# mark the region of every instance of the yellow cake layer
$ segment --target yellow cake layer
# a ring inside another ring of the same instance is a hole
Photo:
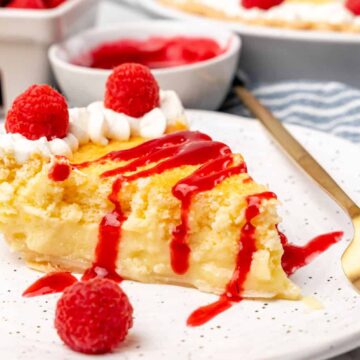
[[[189,271],[184,275],[176,275],[171,269],[169,246],[172,231],[180,221],[180,202],[171,193],[172,187],[180,180],[193,172],[197,166],[184,166],[164,173],[125,184],[119,196],[123,210],[128,217],[123,225],[117,265],[118,271],[125,278],[148,283],[169,283],[195,287],[203,291],[219,294],[223,292],[234,271],[235,261],[239,246],[240,231],[245,222],[244,217],[247,196],[264,192],[267,188],[254,182],[243,182],[247,174],[230,177],[214,189],[195,196],[190,211],[190,226],[189,243],[191,250]],[[91,265],[98,239],[98,226],[103,216],[112,209],[112,205],[107,199],[113,179],[99,179],[98,175],[106,169],[114,168],[122,164],[110,162],[104,165],[93,165],[80,171],[73,171],[69,179],[63,182],[53,182],[48,177],[50,160],[35,156],[21,166],[10,155],[0,160],[0,229],[13,250],[21,253],[31,267],[45,271],[59,269],[82,272]],[[251,269],[246,281],[244,297],[276,297],[294,299],[299,298],[299,289],[288,279],[281,266],[282,246],[275,226],[280,220],[276,212],[277,200],[263,201],[260,215],[253,220],[256,230],[257,250],[253,257]],[[139,143],[140,138],[125,143],[111,142],[106,148],[90,144],[83,146],[74,156],[74,163],[94,159],[112,150],[131,147]],[[241,155],[234,155],[235,164],[242,161]]]

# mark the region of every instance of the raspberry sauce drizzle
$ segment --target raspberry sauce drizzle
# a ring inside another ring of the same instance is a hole
[[[90,268],[85,271],[81,280],[87,280],[99,276],[109,278],[117,282],[122,282],[122,277],[116,272],[116,262],[118,254],[118,247],[121,236],[121,230],[123,222],[126,221],[126,217],[123,213],[119,199],[119,194],[121,190],[123,179],[119,176],[114,182],[112,186],[112,190],[107,199],[114,205],[114,209],[103,217],[99,226],[99,230],[98,243],[95,252],[95,260]]]
[[[285,272],[289,275],[293,274],[296,270],[307,265],[316,257],[328,249],[332,245],[340,241],[343,236],[343,232],[334,232],[318,236],[310,241],[304,246],[298,246],[290,244],[284,234],[278,231],[284,250],[284,254],[282,258],[282,266]]]
[[[22,296],[27,297],[32,297],[39,296],[61,292],[65,290],[69,286],[77,282],[77,278],[73,276],[70,272],[52,272],[45,275],[36,281],[23,292]]]
[[[260,194],[248,196],[246,200],[248,204],[245,215],[246,222],[242,228],[239,240],[239,250],[237,254],[235,268],[232,277],[226,286],[225,292],[220,296],[218,301],[202,307],[194,311],[189,317],[187,321],[187,325],[192,326],[201,326],[232,306],[236,302],[240,302],[244,284],[251,267],[252,257],[256,250],[255,228],[251,223],[254,218],[260,214],[260,206],[263,200],[276,199],[276,194],[269,192],[265,192]]]
[[[192,142],[187,142],[183,144],[158,150],[150,154],[145,158],[141,159],[137,159],[123,167],[116,168],[112,170],[104,172],[101,176],[106,178],[122,174],[130,168],[134,171],[139,167],[138,163],[144,163],[140,166],[146,165],[165,159],[165,160],[157,164],[153,167],[125,177],[127,181],[132,181],[162,173],[168,170],[187,165],[199,165],[228,154],[232,154],[229,147],[223,143],[211,141],[194,141]],[[136,162],[136,166],[132,165]]]
[[[94,164],[104,164],[107,160],[114,161],[128,161],[133,160],[137,158],[147,158],[151,154],[159,150],[167,148],[176,145],[184,144],[189,142],[196,141],[213,141],[208,135],[195,131],[182,131],[163,136],[159,138],[147,141],[133,148],[117,151],[113,151],[95,160],[73,165],[76,169],[82,169]]]
[[[233,161],[231,156],[223,156],[202,166],[192,174],[180,181],[173,187],[172,192],[175,197],[181,201],[181,222],[174,230],[172,234],[172,240],[170,244],[171,265],[174,272],[178,274],[182,274],[186,273],[189,267],[189,262],[190,248],[187,242],[189,227],[188,221],[189,217],[189,213],[193,196],[201,192],[212,190],[218,184],[222,182],[227,178],[237,174],[243,173],[248,171],[244,162],[239,165],[234,167],[229,167]]]

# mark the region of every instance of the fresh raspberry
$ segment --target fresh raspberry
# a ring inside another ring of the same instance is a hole
[[[46,9],[45,4],[44,6],[43,0],[13,0],[5,7],[10,8],[29,9]]]
[[[114,349],[118,344],[124,340],[133,323],[133,309],[126,295],[114,281],[102,278],[96,278],[89,281],[77,283],[67,288],[58,302],[56,311],[55,326],[60,337],[70,348],[76,351],[89,354],[100,354],[108,352]]]
[[[355,15],[360,15],[360,0],[347,0],[345,3],[345,7]]]
[[[47,85],[33,85],[21,95],[17,97],[7,115],[5,126],[7,133],[19,133],[31,140],[35,140],[45,136],[49,140],[55,138],[62,138],[67,135],[69,126],[69,117],[67,104],[65,98],[55,90]]]
[[[259,8],[265,10],[267,10],[273,7],[281,4],[284,0],[242,0],[241,2],[243,7],[248,9],[253,8]]]
[[[158,106],[160,101],[159,87],[155,79],[148,68],[142,65],[133,63],[129,63],[127,64],[123,64],[115,68],[107,80],[105,96],[105,107],[120,113],[124,113],[133,117],[140,117]]]

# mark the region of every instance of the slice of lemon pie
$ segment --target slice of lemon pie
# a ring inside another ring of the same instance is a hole
[[[227,145],[213,140],[205,134],[188,130],[182,106],[174,92],[160,91],[149,71],[139,65],[126,64],[116,68],[108,80],[105,101],[93,104],[87,108],[67,110],[64,98],[49,86],[34,86],[17,98],[8,114],[5,127],[8,133],[0,135],[0,230],[13,250],[21,253],[30,267],[45,271],[57,269],[84,272],[83,278],[87,279],[97,276],[106,276],[115,280],[123,278],[152,283],[168,283],[195,287],[203,291],[226,295],[234,299],[240,297],[276,297],[294,299],[299,297],[299,289],[288,278],[282,267],[283,248],[277,226],[280,220],[276,210],[278,203],[276,196],[249,176],[242,156],[231,152]]]

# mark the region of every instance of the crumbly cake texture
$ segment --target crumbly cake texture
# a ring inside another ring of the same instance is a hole
[[[211,18],[217,20],[242,23],[243,24],[258,26],[263,26],[296,30],[332,31],[336,32],[355,33],[360,32],[360,22],[354,23],[350,23],[346,22],[342,23],[333,23],[325,21],[317,21],[287,20],[272,18],[255,17],[251,18],[247,18],[239,16],[231,16],[224,12],[199,2],[198,0],[157,0],[160,4],[183,11],[194,14]],[[321,4],[314,3],[314,6],[321,6]]]
[[[172,230],[180,221],[180,202],[172,194],[172,188],[179,180],[192,173],[198,166],[184,166],[147,178],[134,181],[124,185],[119,195],[122,208],[128,218],[123,224],[117,264],[118,273],[125,278],[148,283],[166,283],[195,287],[206,292],[221,294],[233,274],[241,229],[245,225],[244,213],[247,206],[246,196],[267,191],[266,187],[249,180],[246,173],[230,177],[209,191],[198,194],[194,197],[190,211],[190,231],[188,240],[191,250],[189,271],[183,275],[176,275],[171,268],[169,246]],[[101,218],[113,208],[107,198],[111,190],[113,178],[98,178],[103,171],[119,166],[119,162],[92,165],[81,170],[74,170],[65,182],[54,182],[47,177],[52,161],[37,154],[21,165],[10,155],[5,155],[0,161],[0,230],[13,250],[21,253],[30,267],[43,271],[62,270],[81,272],[90,267],[94,257]],[[276,226],[280,220],[276,211],[277,199],[263,201],[259,214],[254,220],[257,251],[253,255],[251,268],[244,285],[243,297],[256,297],[297,299],[300,295],[299,288],[290,281],[280,265],[283,250]],[[132,147],[140,143],[142,139],[133,139],[127,142],[113,142],[103,147],[90,143],[81,147],[74,155],[73,162],[78,163],[95,159],[111,151]],[[234,155],[234,163],[240,163],[243,158],[239,155]]]

